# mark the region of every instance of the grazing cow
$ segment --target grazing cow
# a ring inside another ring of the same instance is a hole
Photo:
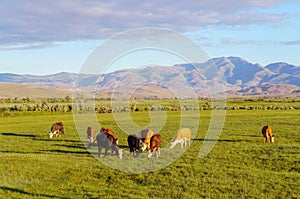
[[[88,127],[87,130],[87,137],[89,141],[89,145],[93,145],[92,144],[94,140],[95,129],[92,127]]]
[[[100,130],[100,134],[102,132],[106,134],[110,134],[114,139],[117,144],[118,144],[118,139],[114,132],[111,130],[107,128],[101,128]]]
[[[140,145],[141,146],[140,142],[141,142],[139,138],[135,135],[129,135],[127,140],[129,148],[130,148],[130,154],[134,156],[134,153],[136,153],[136,156],[139,156],[140,152],[141,154],[141,149]]]
[[[272,130],[270,126],[268,124],[266,127],[265,125],[262,129],[262,133],[264,137],[264,143],[268,141],[269,143],[273,143],[274,141],[274,135],[272,134]]]
[[[56,138],[58,134],[59,135],[61,136],[62,133],[64,136],[64,132],[63,123],[61,122],[56,122],[58,123],[54,123],[51,128],[49,133],[49,137],[52,139],[54,134],[55,136],[56,134]]]
[[[162,141],[161,136],[159,134],[155,134],[151,137],[150,142],[150,147],[148,151],[148,158],[150,158],[153,154],[154,151],[156,151],[156,156],[159,157],[160,155],[160,149]]]
[[[177,133],[176,137],[170,141],[170,148],[176,147],[174,146],[179,143],[181,144],[181,148],[183,148],[183,145],[187,146],[187,142],[189,142],[189,146],[190,146],[191,140],[191,130],[188,128],[184,128],[180,129]]]
[[[111,150],[111,154],[113,154],[113,152],[116,152],[116,154],[118,157],[118,158],[122,159],[123,151],[120,149],[119,148],[114,138],[111,134],[107,134],[100,132],[96,137],[98,148],[98,157],[101,157],[102,153],[102,150],[104,147],[105,151],[105,157],[107,154],[108,150]]]
[[[152,135],[154,134],[152,130],[148,129],[146,129],[142,130],[138,135],[138,138],[142,139],[141,140],[141,146],[142,144],[141,148],[143,152],[144,151],[147,149],[147,151],[150,147],[150,140]]]

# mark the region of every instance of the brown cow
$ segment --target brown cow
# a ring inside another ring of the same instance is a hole
[[[150,158],[153,154],[154,151],[156,151],[156,156],[159,157],[160,155],[160,149],[162,142],[161,136],[159,134],[155,134],[151,137],[150,142],[150,147],[148,151],[148,158]]]
[[[264,143],[268,141],[269,143],[273,143],[274,141],[274,135],[272,134],[272,130],[270,126],[268,124],[266,127],[265,125],[262,129],[262,133],[264,138]]]
[[[54,123],[51,127],[49,134],[49,136],[52,140],[54,134],[55,136],[56,134],[56,138],[58,134],[60,137],[63,133],[64,136],[64,132],[63,123],[61,122],[56,122],[58,123]]]
[[[114,132],[111,130],[107,128],[102,128],[100,129],[100,133],[103,132],[101,133],[109,134],[113,137],[116,143],[118,144],[118,139]]]
[[[88,127],[87,130],[87,137],[89,141],[89,146],[92,145],[92,144],[94,140],[95,129],[92,127]]]
[[[104,147],[105,151],[105,157],[107,154],[108,150],[111,150],[111,154],[113,154],[113,152],[116,152],[116,154],[118,157],[118,158],[122,159],[123,150],[122,152],[121,148],[120,150],[116,142],[114,137],[110,134],[106,134],[102,132],[100,132],[96,137],[98,148],[98,157],[101,157],[102,153],[102,150]]]
[[[147,151],[150,147],[150,140],[152,136],[155,133],[151,130],[149,129],[145,129],[141,131],[138,135],[138,137],[141,141],[141,146],[142,144],[141,148],[143,152],[144,151],[147,149]]]

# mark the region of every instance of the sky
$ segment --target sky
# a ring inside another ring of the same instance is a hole
[[[176,1],[172,0],[159,1],[129,0],[102,1],[94,0],[65,0],[61,1],[33,0],[29,1],[13,0],[3,0],[0,4],[0,73],[33,74],[40,75],[61,72],[79,72],[85,61],[95,48],[115,35],[137,28],[150,27],[164,28],[176,31],[199,44],[210,58],[226,56],[236,56],[241,57],[250,62],[265,65],[276,62],[285,62],[300,66],[300,0],[245,0],[241,1],[231,0]],[[177,60],[172,60],[166,57],[162,64],[173,64]],[[127,62],[125,67],[129,67]]]

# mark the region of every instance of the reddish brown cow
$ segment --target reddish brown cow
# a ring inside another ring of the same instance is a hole
[[[49,133],[49,137],[52,138],[53,138],[53,135],[56,135],[56,138],[58,134],[60,137],[62,133],[64,136],[64,131],[63,124],[62,122],[58,122],[56,123],[55,123],[52,125]]]
[[[148,158],[150,158],[153,154],[154,151],[156,151],[156,156],[159,157],[160,155],[160,149],[162,142],[161,136],[159,134],[155,134],[151,137],[150,142],[150,147],[148,151]]]
[[[274,141],[274,135],[272,134],[272,130],[270,126],[268,124],[266,127],[265,125],[262,129],[262,133],[264,138],[264,143],[268,141],[269,143],[273,143]]]

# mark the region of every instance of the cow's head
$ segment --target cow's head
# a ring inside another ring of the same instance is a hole
[[[50,130],[49,135],[50,139],[52,139],[54,134],[54,132],[53,134]]]
[[[275,139],[274,141],[275,136],[273,134],[271,138],[271,143],[274,143]]]
[[[56,131],[52,132],[51,130],[49,133],[49,136],[51,140],[56,133],[56,137],[58,132]]]
[[[184,140],[173,140],[173,138],[170,142],[169,148],[171,149],[175,147],[176,144],[181,143],[182,145],[183,141]]]
[[[171,149],[175,147],[176,143],[172,140],[170,142],[169,148]]]
[[[147,148],[147,143],[145,143],[141,141],[140,143],[140,147],[142,151],[145,151]]]

